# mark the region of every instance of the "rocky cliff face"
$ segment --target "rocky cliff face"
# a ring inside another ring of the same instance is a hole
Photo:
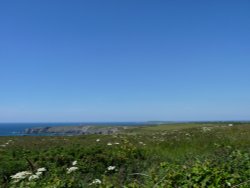
[[[106,127],[88,126],[61,126],[59,127],[38,127],[25,129],[24,134],[70,134],[75,135],[94,134],[111,134],[119,132],[128,128],[124,126],[122,127]]]

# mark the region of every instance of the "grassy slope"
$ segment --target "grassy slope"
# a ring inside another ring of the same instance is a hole
[[[145,187],[153,185],[161,178],[168,174],[166,167],[161,164],[175,165],[169,169],[175,169],[178,165],[187,166],[187,170],[178,172],[182,175],[177,176],[172,183],[167,182],[163,185],[158,187],[165,187],[187,181],[183,175],[189,175],[197,161],[210,161],[212,164],[206,168],[216,171],[217,167],[224,168],[221,164],[228,163],[229,167],[236,165],[235,170],[229,172],[233,174],[241,174],[238,170],[242,169],[240,162],[248,159],[241,156],[234,162],[231,156],[233,152],[238,151],[246,154],[250,153],[250,124],[241,124],[230,127],[226,124],[222,124],[218,123],[214,124],[180,124],[149,126],[138,127],[126,130],[123,134],[115,135],[96,135],[65,137],[0,137],[0,145],[4,144],[10,140],[14,140],[4,147],[0,147],[0,172],[2,184],[3,185],[10,181],[9,176],[20,171],[32,169],[27,160],[28,159],[36,167],[46,167],[48,171],[41,180],[37,181],[34,187],[38,186],[43,187],[41,183],[50,182],[45,186],[54,185],[59,181],[58,187],[63,187],[63,184],[70,185],[66,183],[72,181],[73,187],[87,186],[93,179],[98,178],[105,182],[106,180],[106,186],[113,184],[116,188],[125,184],[128,186],[133,183],[138,187]],[[231,176],[227,179],[221,174],[221,187],[227,187],[226,181],[231,181],[232,185],[245,181],[250,175],[248,169],[250,169],[249,163],[244,163],[245,173],[244,177],[230,180]],[[74,159],[78,161],[79,169],[74,175],[74,182],[71,175],[66,175],[66,170]],[[128,174],[141,173],[147,174],[151,178],[144,178],[140,176],[131,176]],[[117,171],[113,172],[108,172],[107,167],[111,165],[116,166]],[[203,187],[198,182],[196,187]],[[196,173],[203,173],[203,169]],[[108,146],[107,143],[112,143],[112,146]],[[215,178],[214,174],[208,176]],[[100,138],[100,142],[95,141]],[[209,182],[204,187],[209,186]],[[231,165],[229,160],[233,161]]]

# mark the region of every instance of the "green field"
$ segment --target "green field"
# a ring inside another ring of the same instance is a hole
[[[81,187],[135,187],[152,187],[157,188],[162,187],[179,188],[200,188],[239,187],[243,188],[250,187],[250,124],[246,123],[234,123],[232,126],[227,123],[182,123],[177,124],[146,126],[130,128],[120,134],[112,135],[59,136],[48,136],[44,137],[40,136],[0,137],[0,187],[7,188],[66,188],[70,187],[74,188]]]

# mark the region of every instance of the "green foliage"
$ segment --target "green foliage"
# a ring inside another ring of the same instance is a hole
[[[172,127],[168,129],[162,126],[155,128],[141,128],[141,132],[136,129],[135,134],[131,134],[131,129],[127,134],[113,135],[91,135],[66,137],[62,136],[54,137],[50,136],[46,137],[0,137],[0,145],[9,142],[8,146],[0,148],[0,187],[21,188],[38,188],[36,187],[57,188],[99,187],[106,188],[118,187],[131,188],[150,187],[159,188],[163,187],[202,188],[224,188],[237,186],[242,188],[250,186],[250,126],[242,124],[231,127],[224,125],[217,125],[204,127],[196,125],[183,130],[183,124],[180,129]],[[47,169],[36,179],[29,180],[30,175],[16,182],[11,176],[19,172],[28,171],[35,175],[37,169],[43,167]],[[77,167],[72,172],[68,172],[71,167]],[[112,171],[107,168],[111,166],[115,168]],[[72,161],[77,161],[77,164],[73,165]],[[100,138],[100,142],[95,141]]]

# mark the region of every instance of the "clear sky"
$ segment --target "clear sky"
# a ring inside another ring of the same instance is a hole
[[[29,122],[106,121],[188,120],[250,120],[250,0],[244,0],[150,0],[76,0],[72,1],[58,0],[2,0],[0,4],[0,122]]]

